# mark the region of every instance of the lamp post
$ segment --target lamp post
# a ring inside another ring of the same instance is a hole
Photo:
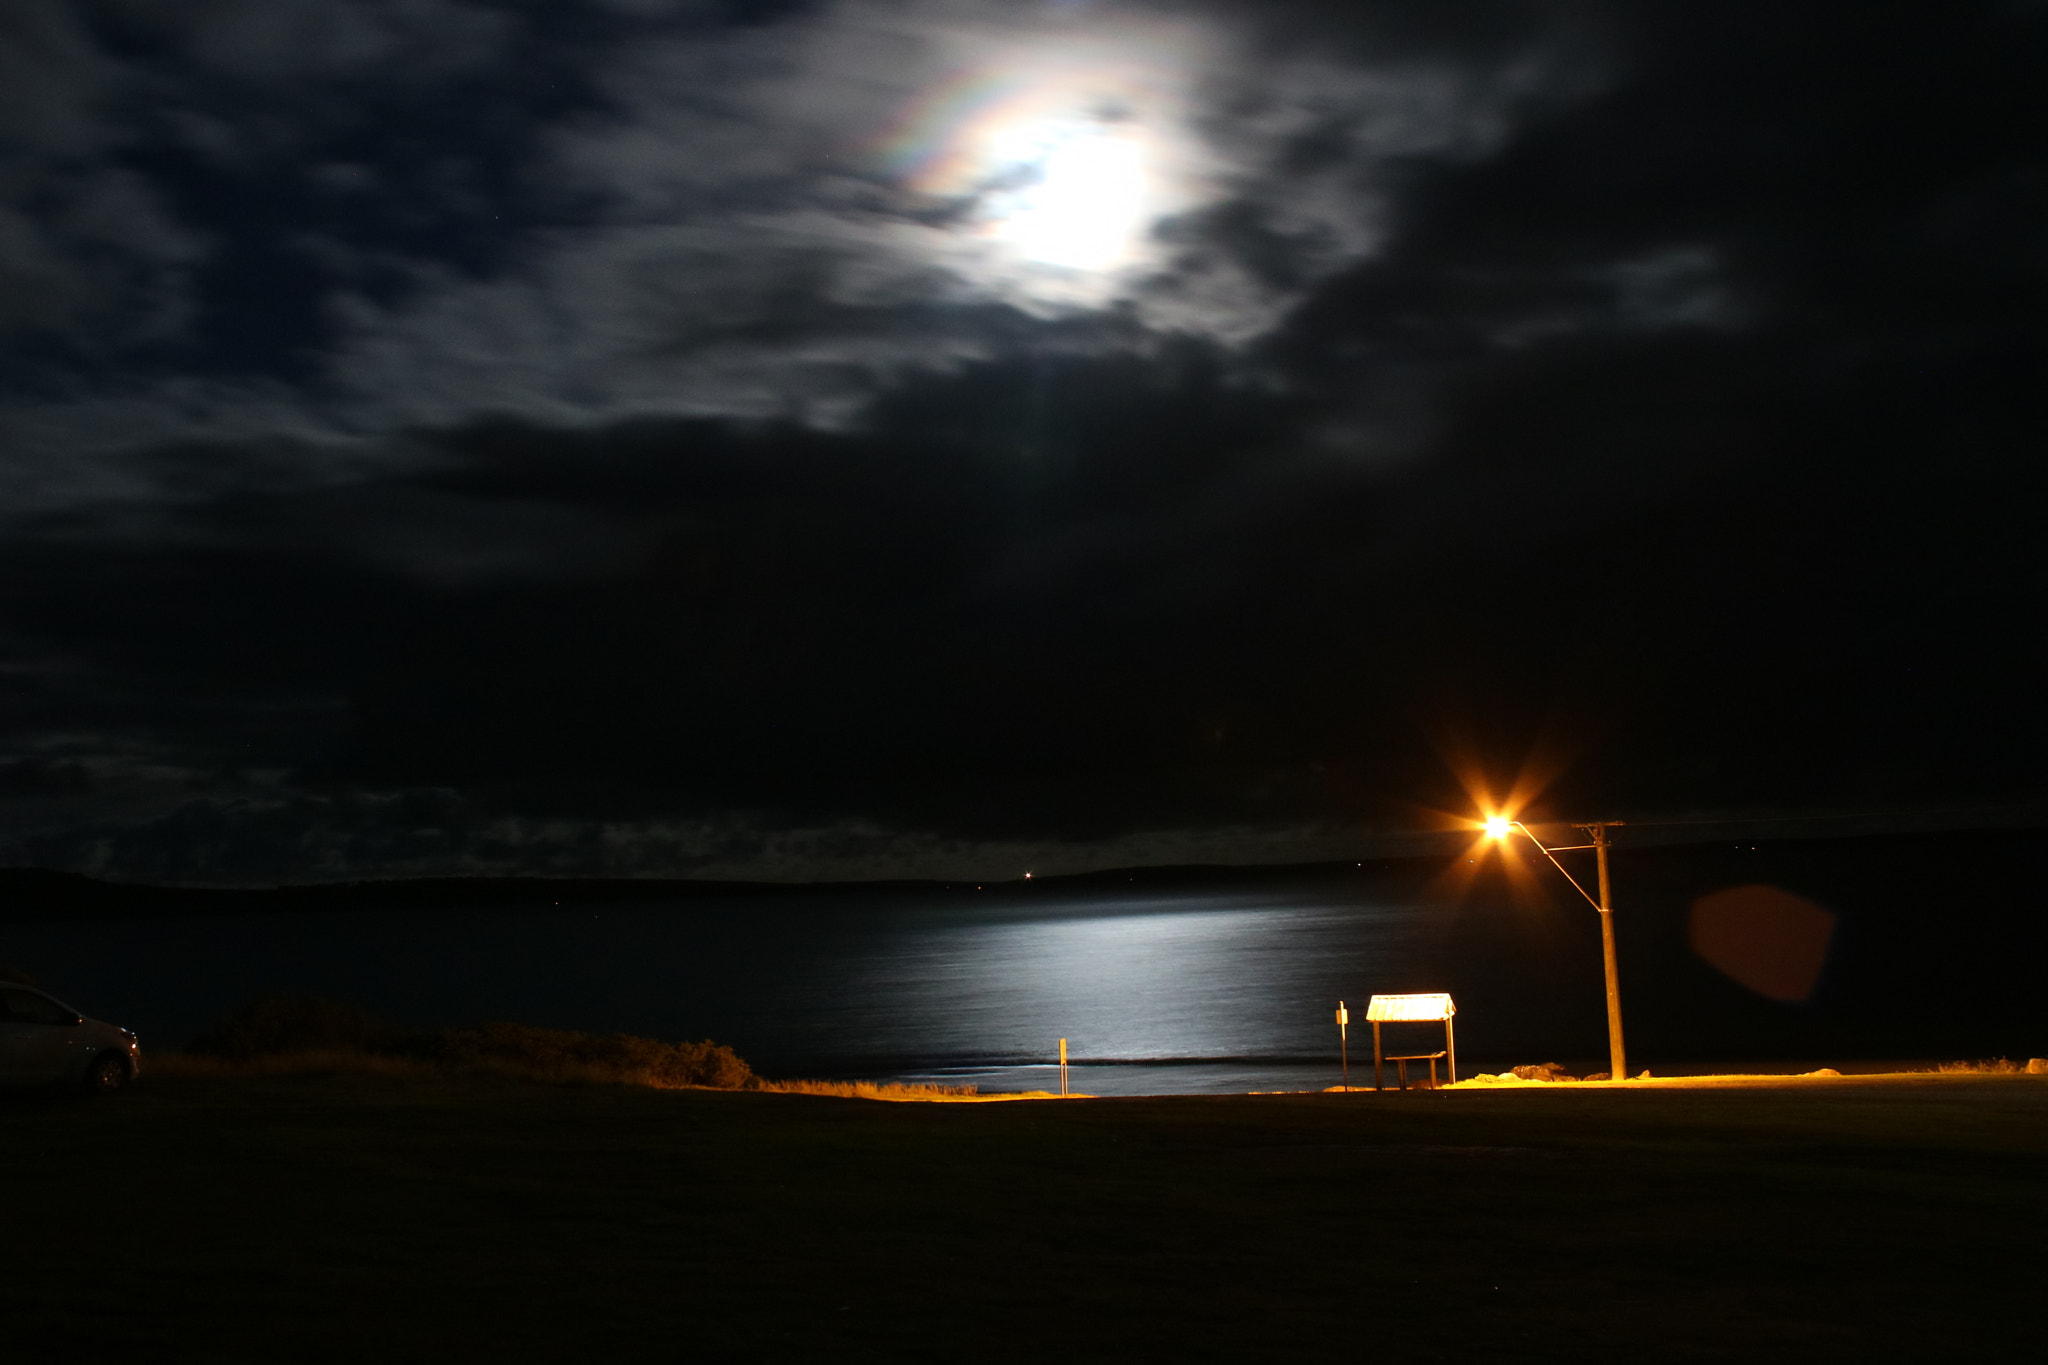
[[[1483,822],[1487,836],[1500,842],[1519,829],[1600,914],[1605,980],[1606,1005],[1610,1054],[1610,1079],[1618,1081],[1627,1078],[1608,865],[1609,829],[1624,824],[1620,820],[1576,824],[1572,827],[1584,830],[1592,842],[1586,845],[1547,847],[1521,821],[1494,815]],[[1596,853],[1598,899],[1583,887],[1554,856],[1558,852],[1590,849]]]

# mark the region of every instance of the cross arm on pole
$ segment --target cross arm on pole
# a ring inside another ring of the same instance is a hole
[[[1510,821],[1511,826],[1521,831],[1551,862],[1596,910],[1602,909],[1599,901],[1583,887],[1555,857],[1554,851],[1571,851],[1575,848],[1590,848],[1598,845],[1574,846],[1555,850],[1545,845],[1521,821]]]

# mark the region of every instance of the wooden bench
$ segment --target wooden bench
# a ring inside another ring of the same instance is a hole
[[[1429,1061],[1430,1084],[1433,1089],[1437,1083],[1437,1060],[1447,1057],[1447,1050],[1440,1050],[1426,1054],[1415,1054],[1385,1057],[1384,1061],[1396,1064],[1398,1086],[1402,1091],[1409,1088],[1406,1067],[1408,1061]]]

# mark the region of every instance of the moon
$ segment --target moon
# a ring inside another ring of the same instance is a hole
[[[1015,184],[990,196],[987,206],[991,235],[1014,246],[1024,258],[1040,264],[1081,271],[1110,271],[1126,263],[1146,216],[1145,154],[1138,139],[1111,124],[1025,128],[1018,139],[1031,149],[1024,156],[1012,156],[1006,169]]]

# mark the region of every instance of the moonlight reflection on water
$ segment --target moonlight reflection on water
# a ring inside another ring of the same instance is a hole
[[[1342,994],[1374,960],[1400,955],[1408,941],[1400,913],[1390,908],[1275,903],[1223,904],[1204,898],[1074,906],[1058,917],[991,923],[914,926],[884,936],[867,952],[843,964],[848,988],[843,1011],[852,1031],[886,1055],[917,1056],[947,1050],[1022,1061],[1045,1053],[1049,1039],[1068,1037],[1077,1057],[1124,1060],[1277,1057],[1324,1049],[1322,996]]]

